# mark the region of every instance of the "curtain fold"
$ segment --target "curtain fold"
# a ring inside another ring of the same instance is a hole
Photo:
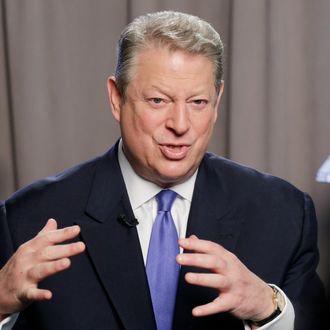
[[[8,61],[9,63],[7,48],[7,27],[5,7],[4,3],[1,3],[0,8],[0,17],[1,21],[0,28],[0,198],[11,194],[16,189],[17,185],[15,154],[15,150],[14,133],[12,123],[10,100],[10,74],[8,70]]]

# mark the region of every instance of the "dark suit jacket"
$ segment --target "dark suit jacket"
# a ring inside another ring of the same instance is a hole
[[[42,282],[39,286],[50,289],[53,293],[53,300],[46,302],[34,303],[25,311],[21,313],[15,329],[51,330],[68,329],[72,330],[95,329],[156,329],[143,259],[136,227],[127,225],[122,219],[124,214],[127,222],[135,219],[133,214],[117,159],[118,144],[104,155],[56,176],[35,183],[17,192],[1,205],[0,238],[0,267],[17,247],[37,234],[50,216],[56,219],[61,227],[77,224],[81,226],[81,239],[86,243],[87,249],[83,254],[72,258],[71,268]],[[318,261],[316,222],[313,205],[310,198],[283,180],[256,171],[211,154],[206,154],[201,164],[197,178],[188,222],[187,235],[195,234],[199,237],[219,243],[232,252],[251,270],[267,282],[280,286],[294,304],[298,329],[316,329],[315,322],[323,297],[323,288],[315,271]],[[180,275],[174,320],[174,329],[243,329],[242,321],[236,319],[227,313],[201,318],[195,318],[190,314],[193,307],[210,301],[218,295],[216,291],[186,284],[183,277],[189,268],[183,267]]]

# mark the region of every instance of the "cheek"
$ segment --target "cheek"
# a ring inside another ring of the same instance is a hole
[[[165,126],[166,118],[166,112],[162,113],[154,111],[146,111],[141,114],[136,116],[136,124],[140,132],[146,143],[154,140],[158,141],[161,136],[167,135]]]
[[[161,130],[160,128],[162,125],[162,120],[159,115],[157,115],[148,111],[137,111],[130,111],[123,115],[121,119],[122,132],[126,137],[130,139],[130,144],[139,144],[140,148],[149,148],[152,141],[154,136]]]
[[[197,136],[206,138],[210,136],[213,130],[216,119],[215,115],[212,111],[212,114],[208,114],[208,116],[207,116],[196,118],[194,128],[195,126],[195,131]]]

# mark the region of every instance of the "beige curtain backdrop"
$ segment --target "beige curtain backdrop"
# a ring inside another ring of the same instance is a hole
[[[211,22],[221,34],[226,47],[225,93],[218,122],[210,148],[214,152],[286,179],[311,195],[315,201],[319,222],[319,243],[321,254],[319,272],[325,283],[329,284],[330,184],[315,183],[315,172],[330,153],[330,0],[193,0],[189,1],[163,0],[1,0],[0,51],[0,199],[4,199],[17,189],[39,178],[56,173],[70,166],[104,152],[115,142],[119,135],[119,130],[109,111],[106,89],[106,78],[113,72],[115,61],[115,43],[124,25],[138,15],[152,11],[168,9],[179,10],[198,15]]]

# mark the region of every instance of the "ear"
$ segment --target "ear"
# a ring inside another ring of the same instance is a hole
[[[112,113],[115,119],[119,122],[120,122],[120,113],[122,101],[122,97],[116,83],[116,80],[114,76],[110,76],[108,79],[107,84],[108,92],[109,102],[111,106]]]
[[[217,98],[215,109],[215,115],[214,122],[216,122],[219,109],[219,107],[222,96],[224,88],[224,82],[225,81],[221,80],[219,91]]]

